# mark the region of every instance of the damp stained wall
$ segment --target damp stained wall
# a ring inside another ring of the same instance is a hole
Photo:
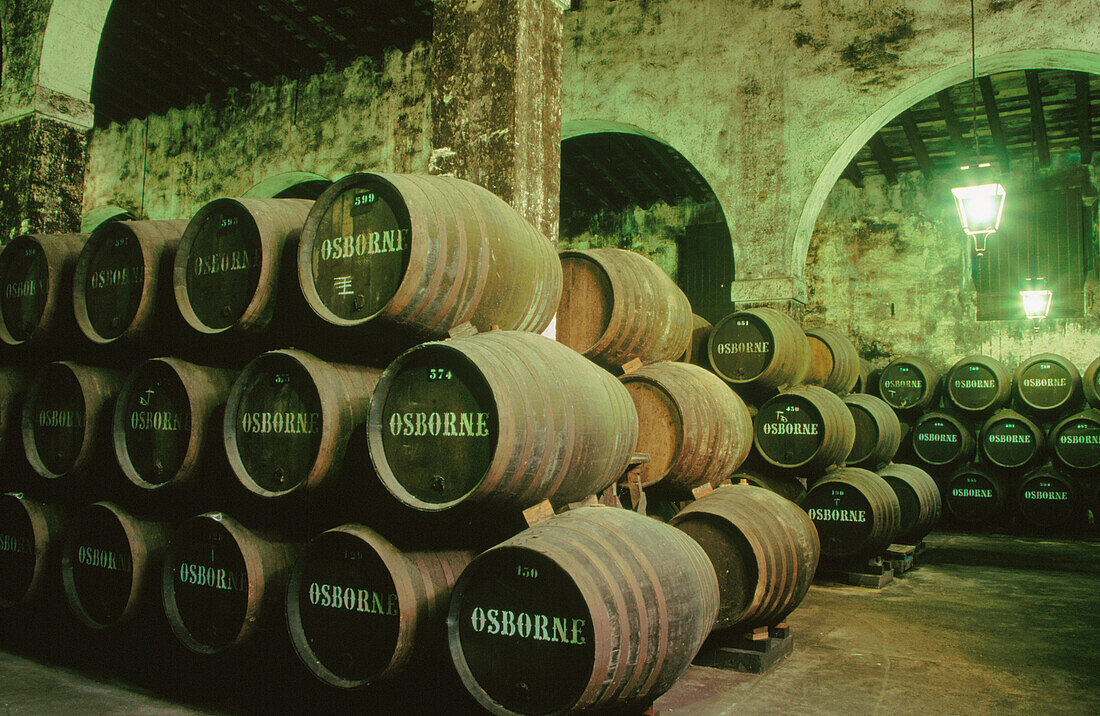
[[[1084,319],[1046,319],[1036,331],[1026,319],[1011,321],[976,321],[975,289],[971,280],[967,243],[943,183],[928,183],[919,172],[900,174],[897,185],[887,185],[881,176],[866,177],[862,191],[846,181],[837,182],[815,226],[806,267],[809,295],[804,322],[806,326],[828,325],[850,335],[861,356],[879,368],[899,355],[914,354],[930,358],[944,370],[966,355],[982,354],[1002,361],[1011,370],[1030,355],[1049,351],[1070,359],[1081,371],[1100,354],[1100,293],[1095,275],[1086,285]]]
[[[149,219],[188,219],[206,202],[222,196],[239,196],[252,185],[274,174],[297,170],[310,171],[334,179],[358,170],[427,173],[430,151],[430,121],[427,83],[429,48],[419,44],[407,53],[392,49],[381,63],[363,57],[346,66],[299,81],[290,80],[266,85],[255,84],[247,91],[230,91],[226,96],[140,120],[94,129],[89,143],[84,195],[84,211],[104,205],[120,206]]]

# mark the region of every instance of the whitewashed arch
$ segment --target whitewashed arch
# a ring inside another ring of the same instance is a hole
[[[38,85],[79,100],[89,101],[93,75],[101,34],[113,0],[53,0],[44,34],[37,81]]]

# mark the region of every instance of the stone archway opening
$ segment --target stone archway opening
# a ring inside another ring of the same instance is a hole
[[[713,323],[731,311],[730,288],[735,272],[733,249],[725,214],[712,188],[699,171],[678,151],[661,138],[633,124],[597,120],[583,120],[562,123],[561,215],[559,245],[563,248],[616,247],[630,249],[651,259],[675,280],[688,297],[695,313]]]

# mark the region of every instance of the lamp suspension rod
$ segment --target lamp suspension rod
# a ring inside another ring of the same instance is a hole
[[[971,55],[972,61],[971,99],[972,111],[972,131],[974,135],[975,147],[975,153],[974,162],[976,166],[980,161],[980,151],[979,138],[977,129],[976,82],[976,45],[975,22],[975,0],[970,0]]]

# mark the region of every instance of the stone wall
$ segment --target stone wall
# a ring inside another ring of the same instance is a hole
[[[1046,319],[1036,332],[1026,319],[1014,321],[976,321],[975,291],[968,262],[968,245],[944,185],[925,181],[919,173],[902,174],[897,185],[887,185],[881,177],[867,177],[863,191],[842,180],[834,187],[819,218],[812,237],[806,269],[809,292],[805,326],[829,325],[850,335],[862,356],[878,368],[900,354],[926,355],[945,369],[967,354],[983,354],[1000,360],[1011,369],[1028,356],[1047,351],[1066,356],[1082,370],[1100,354],[1100,306],[1095,277],[1086,291],[1085,319]]]
[[[220,196],[238,196],[255,183],[275,174],[296,170],[311,171],[333,179],[358,170],[427,173],[431,150],[428,90],[428,48],[420,44],[407,53],[392,49],[380,65],[364,57],[344,68],[302,80],[252,86],[248,92],[230,92],[227,97],[140,120],[95,129],[90,140],[83,209],[111,204],[151,219],[190,218],[201,205]]]

